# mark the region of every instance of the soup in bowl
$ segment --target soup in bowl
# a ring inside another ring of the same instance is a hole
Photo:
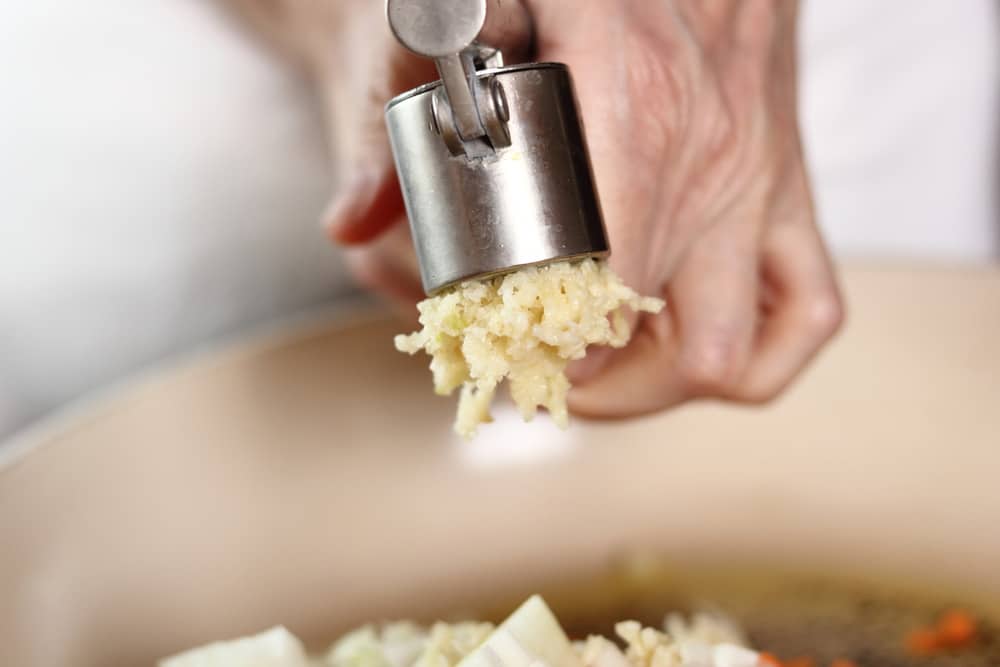
[[[1000,275],[995,270],[857,269],[845,274],[851,320],[844,333],[796,386],[772,406],[754,408],[701,403],[649,418],[609,423],[576,421],[564,432],[541,416],[526,425],[509,405],[500,405],[470,443],[451,433],[454,403],[429,392],[425,359],[400,356],[391,341],[404,328],[376,310],[353,310],[301,323],[151,375],[114,394],[57,417],[0,449],[0,522],[5,540],[0,562],[0,663],[22,665],[145,665],[186,649],[283,625],[318,653],[346,631],[369,622],[471,618],[500,621],[530,595],[540,592],[572,640],[594,631],[611,634],[614,622],[629,618],[658,626],[667,612],[716,608],[739,623],[753,647],[787,658],[861,660],[882,655],[874,645],[834,645],[847,628],[893,627],[881,635],[904,665],[955,659],[950,652],[920,656],[907,652],[906,637],[957,609],[975,620],[978,649],[989,650],[1000,587],[1000,446]]]

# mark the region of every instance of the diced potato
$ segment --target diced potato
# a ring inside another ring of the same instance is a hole
[[[214,643],[163,659],[158,663],[160,667],[309,667],[310,663],[301,642],[284,628],[279,626],[254,636]]]
[[[460,663],[458,667],[538,667],[540,663],[548,667],[583,667],[582,663],[568,638],[552,612],[539,595],[530,598],[514,612],[474,651]]]

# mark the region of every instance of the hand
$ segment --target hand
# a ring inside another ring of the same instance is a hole
[[[569,401],[574,412],[597,417],[621,417],[655,411],[701,396],[755,403],[773,398],[791,381],[841,325],[842,307],[832,266],[816,226],[797,124],[795,73],[796,3],[792,0],[619,0],[534,0],[529,3],[535,23],[538,60],[568,63],[574,76],[613,253],[610,263],[628,284],[643,294],[664,296],[668,307],[656,316],[632,317],[636,335],[625,350],[596,349],[570,371],[576,384]],[[326,94],[341,173],[346,176],[326,217],[335,240],[354,247],[352,266],[363,283],[391,297],[407,311],[422,296],[382,120],[382,105],[390,96],[435,77],[431,64],[404,52],[387,33],[378,0],[350,0],[342,3],[350,18],[329,23],[330,34],[316,39],[310,60]]]
[[[840,326],[844,313],[832,267],[816,226],[796,116],[795,47],[796,3],[782,0],[660,1],[596,2],[585,10],[569,11],[572,0],[557,0],[533,5],[543,58],[568,62],[574,71],[613,250],[612,265],[631,286],[646,294],[662,294],[668,306],[660,315],[642,317],[630,346],[621,351],[598,350],[575,369],[570,405],[577,413],[613,418],[658,410],[692,398],[716,397],[745,402],[765,402],[780,393]]]

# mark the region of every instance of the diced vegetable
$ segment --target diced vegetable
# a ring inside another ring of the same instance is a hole
[[[512,614],[474,651],[460,663],[458,667],[536,667],[539,661],[549,667],[584,667],[565,633],[553,614],[541,597],[536,595],[531,597]]]
[[[281,626],[252,637],[207,645],[161,661],[159,667],[789,667],[795,663],[770,662],[745,646],[741,630],[730,620],[715,614],[699,614],[689,621],[674,615],[665,624],[666,632],[630,620],[618,624],[615,630],[624,643],[624,649],[606,637],[592,636],[583,641],[572,643],[542,597],[532,596],[497,627],[481,622],[438,623],[428,629],[407,622],[365,626],[343,636],[323,656],[310,659],[299,641]],[[956,638],[964,633],[962,619],[950,619],[947,626]]]
[[[194,649],[160,661],[159,667],[309,667],[309,661],[300,641],[284,628],[279,626],[257,635],[228,641],[218,642]]]

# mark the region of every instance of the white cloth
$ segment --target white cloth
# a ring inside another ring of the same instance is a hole
[[[320,303],[349,289],[337,255],[315,226],[330,184],[320,117],[306,86],[233,27],[209,0],[33,0],[7,4],[0,30],[0,207],[0,433],[87,391],[133,373],[165,357],[256,323]],[[807,0],[803,18],[803,124],[822,225],[840,254],[912,255],[981,260],[996,250],[997,71],[998,53],[996,6],[992,0]]]
[[[330,186],[322,120],[307,86],[229,22],[222,11],[206,0],[34,0],[6,4],[0,27],[0,207],[0,420],[10,428],[73,398],[199,344],[342,294],[348,287],[338,254],[323,236],[318,223]]]
[[[843,256],[932,258],[952,262],[996,258],[1000,244],[998,200],[1000,145],[1000,18],[997,0],[804,0],[801,48],[801,120],[821,223],[832,247]]]

